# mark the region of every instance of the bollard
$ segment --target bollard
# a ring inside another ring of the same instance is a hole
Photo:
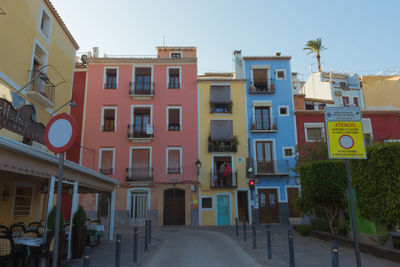
[[[338,242],[335,240],[333,240],[332,243],[332,267],[339,267],[339,263],[338,250]]]
[[[84,252],[83,263],[83,267],[90,267],[90,257],[89,253],[90,247],[86,246],[85,245]]]
[[[121,234],[117,234],[116,247],[116,256],[115,265],[116,267],[120,267],[120,263],[121,249]]]
[[[238,219],[236,216],[236,236],[239,237],[239,224],[238,226],[239,221],[238,223]]]
[[[289,230],[288,233],[289,252],[290,263],[290,267],[295,267],[294,253],[293,238],[293,231],[291,230]]]
[[[144,251],[148,251],[148,222],[146,219],[145,224],[145,236],[144,240],[145,238],[144,242],[145,241]]]
[[[243,221],[243,239],[246,243],[247,240],[246,229],[246,223],[247,222]]]
[[[253,247],[251,248],[255,249],[257,248],[256,233],[256,228],[254,222],[252,225],[252,235]]]
[[[138,227],[134,227],[134,241],[133,250],[134,248],[133,255],[133,262],[137,262],[138,252]]]
[[[150,219],[148,224],[149,228],[149,244],[151,244],[151,240],[152,232],[151,220]]]
[[[272,257],[271,242],[271,232],[270,225],[267,225],[267,247],[268,259],[271,259]]]

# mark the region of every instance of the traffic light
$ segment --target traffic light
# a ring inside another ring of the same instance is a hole
[[[251,191],[253,191],[255,187],[255,181],[254,180],[250,180],[249,183],[249,187]]]

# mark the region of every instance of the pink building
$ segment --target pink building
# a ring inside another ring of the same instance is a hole
[[[116,193],[115,222],[121,224],[142,224],[146,218],[151,218],[154,225],[198,225],[198,174],[195,163],[198,158],[197,82],[197,60],[195,47],[157,47],[157,57],[98,57],[98,49],[94,49],[93,57],[87,58],[87,72],[81,145],[80,160],[83,165],[98,170],[102,173],[119,180],[121,184]],[[105,194],[86,194],[79,200],[87,210],[93,211],[92,216],[107,216],[107,205],[109,196]]]

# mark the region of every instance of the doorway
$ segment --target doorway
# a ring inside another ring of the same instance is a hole
[[[249,222],[248,205],[248,191],[239,191],[237,192],[238,198],[238,216],[239,222],[244,222],[242,221]]]
[[[163,225],[185,225],[185,190],[181,189],[169,189],[164,191],[164,208]]]
[[[301,217],[300,213],[297,209],[295,205],[295,203],[297,199],[299,196],[299,189],[296,187],[287,187],[288,204],[289,210],[289,217],[292,218],[296,218]]]
[[[259,205],[259,211],[260,223],[279,223],[279,211],[278,200],[277,189],[259,189],[258,191]]]
[[[145,192],[132,192],[131,195],[131,203],[130,218],[134,225],[136,225],[140,226],[145,225],[146,218],[147,220],[148,218],[148,194]]]
[[[230,201],[230,195],[216,195],[217,203],[217,225],[219,226],[226,225],[230,225],[231,223]]]

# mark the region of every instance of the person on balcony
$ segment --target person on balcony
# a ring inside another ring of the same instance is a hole
[[[225,168],[224,164],[220,164],[218,169],[217,180],[218,180],[217,182],[218,186],[224,185],[223,184],[223,176],[225,172]]]
[[[223,184],[224,185],[230,185],[231,183],[231,169],[228,163],[226,162],[223,163],[225,164],[221,165],[224,167],[224,171],[222,176]]]

